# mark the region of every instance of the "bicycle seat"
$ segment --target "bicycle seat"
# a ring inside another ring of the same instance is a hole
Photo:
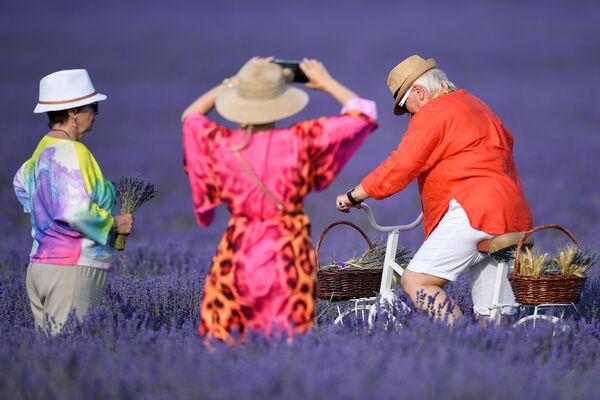
[[[497,235],[491,238],[480,241],[477,246],[477,250],[484,253],[493,254],[506,249],[517,246],[517,245],[523,236],[526,232],[511,232],[505,234]],[[530,235],[525,241],[524,244],[527,245],[533,245],[533,239]]]

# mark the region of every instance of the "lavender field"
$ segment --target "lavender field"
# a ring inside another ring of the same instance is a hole
[[[450,399],[589,399],[600,395],[600,265],[591,269],[577,311],[568,316],[569,327],[564,333],[545,326],[537,329],[494,328],[483,331],[472,319],[467,283],[459,280],[448,288],[468,317],[453,331],[418,314],[409,315],[390,328],[380,324],[370,334],[360,319],[341,327],[332,325],[336,304],[320,302],[314,331],[290,343],[253,338],[243,347],[206,349],[197,336],[199,294],[210,260],[229,216],[222,208],[210,229],[200,229],[193,218],[190,191],[182,166],[180,113],[195,97],[232,74],[252,55],[320,58],[335,77],[365,97],[378,101],[380,125],[329,189],[308,196],[305,209],[312,220],[313,239],[332,221],[346,218],[365,228],[372,237],[378,237],[359,211],[343,217],[334,210],[334,197],[356,183],[395,148],[408,122],[391,114],[391,97],[385,83],[389,69],[411,53],[434,58],[454,83],[486,101],[515,135],[515,158],[536,225],[555,222],[571,229],[583,246],[600,252],[600,175],[597,167],[600,151],[600,114],[596,92],[600,86],[600,4],[596,1],[440,1],[415,2],[387,1],[223,2],[193,1],[163,2],[121,1],[85,2],[32,0],[0,3],[0,41],[2,50],[0,104],[2,133],[0,183],[1,228],[0,250],[0,399],[271,399],[361,399],[365,398]],[[86,67],[99,91],[108,95],[93,130],[84,140],[109,178],[140,174],[157,184],[159,195],[137,212],[135,229],[110,278],[104,304],[81,325],[73,324],[58,337],[48,338],[36,331],[25,291],[25,274],[31,241],[28,217],[22,212],[12,190],[12,177],[46,131],[46,117],[33,114],[40,78],[54,70]],[[391,224],[407,222],[418,214],[420,203],[415,184],[402,193],[380,202],[370,202],[379,220]],[[342,228],[326,240],[323,261],[348,259],[364,247],[359,236]],[[310,93],[312,103],[299,115],[283,123],[339,112],[337,103],[322,93]],[[424,235],[419,228],[402,236],[402,245],[416,250]],[[549,233],[540,238],[542,243],[559,243],[562,237]]]

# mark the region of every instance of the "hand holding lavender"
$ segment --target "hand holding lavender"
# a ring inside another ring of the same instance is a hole
[[[116,192],[121,204],[121,214],[132,214],[143,204],[154,197],[157,191],[153,184],[139,176],[134,177],[124,177],[120,178],[116,185]],[[127,236],[119,233],[115,242],[115,248],[118,250],[124,250]]]

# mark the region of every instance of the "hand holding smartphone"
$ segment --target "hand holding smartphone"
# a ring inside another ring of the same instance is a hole
[[[272,62],[280,65],[284,69],[290,69],[293,76],[292,82],[301,83],[305,83],[309,81],[309,80],[303,72],[299,67],[300,61],[296,60],[282,59],[274,59]]]

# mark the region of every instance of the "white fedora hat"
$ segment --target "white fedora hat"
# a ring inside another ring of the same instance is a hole
[[[34,110],[34,113],[41,113],[68,109],[85,105],[104,100],[108,97],[104,95],[96,92],[86,69],[74,69],[58,71],[43,77],[40,82],[38,103]]]

